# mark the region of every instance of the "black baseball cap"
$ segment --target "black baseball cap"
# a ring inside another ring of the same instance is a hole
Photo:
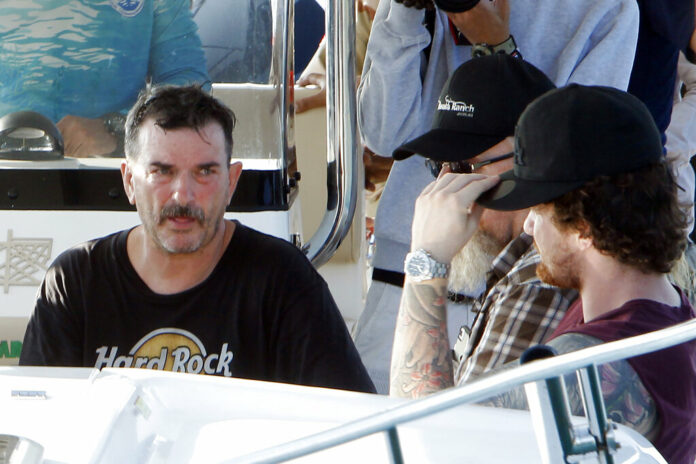
[[[487,208],[506,211],[523,209],[553,200],[579,187],[601,175],[612,175],[636,170],[662,160],[663,149],[660,133],[648,109],[638,98],[615,88],[573,84],[547,93],[534,102],[523,112],[515,131],[514,170],[503,173],[499,184],[481,196],[476,202]]]
[[[416,154],[440,161],[457,161],[469,159],[481,153],[514,133],[515,124],[526,106],[536,98],[556,86],[539,69],[521,59],[504,54],[497,54],[469,60],[456,69],[445,85],[438,100],[432,130],[404,144],[393,152],[395,160],[402,160]]]

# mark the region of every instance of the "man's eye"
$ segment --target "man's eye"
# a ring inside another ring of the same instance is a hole
[[[205,176],[206,176],[210,175],[214,173],[214,169],[211,167],[201,167],[199,170],[199,174]]]
[[[150,174],[154,176],[166,176],[171,175],[172,171],[170,167],[162,166],[155,166],[151,168]]]

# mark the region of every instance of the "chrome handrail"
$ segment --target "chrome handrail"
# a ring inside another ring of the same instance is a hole
[[[540,360],[479,379],[460,387],[446,390],[423,399],[415,400],[316,434],[233,459],[226,462],[235,463],[263,463],[280,462],[295,458],[361,438],[374,433],[393,429],[396,425],[422,418],[462,404],[480,401],[509,390],[523,384],[569,373],[592,364],[596,365],[636,356],[655,351],[696,339],[696,319],[661,330],[608,343],[601,344],[551,358]]]
[[[289,118],[294,118],[294,113],[287,102],[290,100],[290,95],[294,94],[293,85],[294,87],[294,6],[295,2],[292,0],[285,0],[282,15],[282,34],[283,38],[282,42],[281,63],[281,101],[280,105],[282,117],[280,125],[281,135],[281,152],[286,155],[286,164],[287,162],[287,155],[290,149],[289,139],[291,136],[294,141],[294,135],[289,132],[294,129],[294,125],[288,123]]]
[[[327,105],[327,209],[319,227],[303,248],[315,267],[325,264],[331,257],[347,234],[353,219],[357,202],[359,163],[358,155],[359,145],[357,134],[355,72],[355,0],[328,0],[326,7],[326,81]]]

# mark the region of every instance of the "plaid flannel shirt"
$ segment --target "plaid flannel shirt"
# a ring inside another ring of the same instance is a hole
[[[474,310],[478,312],[468,340],[462,361],[457,368],[455,378],[458,384],[462,384],[479,375],[518,359],[527,348],[547,340],[565,314],[566,310],[578,295],[577,291],[557,288],[541,282],[536,273],[536,268],[540,261],[540,256],[533,244],[532,237],[523,233],[518,237],[512,240],[496,258],[488,278],[487,290],[479,300],[474,303]]]

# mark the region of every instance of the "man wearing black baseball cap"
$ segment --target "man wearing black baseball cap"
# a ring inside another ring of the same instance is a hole
[[[525,231],[533,237],[541,258],[537,273],[548,284],[578,289],[581,297],[569,309],[548,343],[560,353],[657,330],[695,318],[694,312],[683,291],[672,285],[666,275],[684,250],[686,218],[676,199],[676,184],[663,156],[660,134],[647,108],[635,97],[613,88],[572,85],[549,92],[531,104],[520,117],[515,133],[514,169],[499,176],[443,176],[423,192],[417,204],[413,232],[413,246],[428,248],[432,255],[446,262],[467,239],[483,207],[510,211],[532,207],[524,224]],[[647,437],[670,463],[693,464],[696,453],[696,341],[599,367],[600,377],[608,415],[614,420],[631,426]],[[419,282],[407,280],[405,294],[428,295],[433,308],[443,295],[442,283],[434,280]],[[433,236],[443,237],[442,229],[460,229],[436,243]],[[519,406],[507,400],[507,406]],[[447,209],[438,207],[446,201]]]
[[[523,209],[553,200],[579,187],[601,175],[611,175],[632,171],[650,164],[662,163],[662,145],[659,136],[652,138],[654,123],[648,118],[643,118],[646,108],[637,98],[631,98],[625,93],[612,88],[588,87],[572,84],[565,88],[559,89],[534,102],[520,118],[515,137],[514,168],[500,176],[500,184],[477,200],[477,203],[487,208],[506,211]]]
[[[451,12],[432,7],[432,0],[382,0],[375,16],[358,94],[358,121],[363,142],[378,156],[390,157],[395,148],[426,131],[432,125],[434,108],[447,78],[463,63],[478,55],[506,53],[520,56],[541,70],[558,86],[570,82],[627,87],[633,63],[639,22],[639,11],[635,0],[594,0],[590,2],[573,0],[509,0],[481,1],[469,11]],[[410,229],[416,197],[431,180],[421,160],[414,157],[401,163],[394,163],[381,196],[374,223],[375,250],[372,261],[376,270],[387,271],[374,274],[366,299],[365,307],[354,332],[356,345],[370,373],[375,374],[372,360],[376,357],[385,378],[372,377],[381,393],[381,384],[388,385],[388,367],[390,346],[385,350],[382,343],[393,326],[401,292],[392,287],[401,280],[403,261],[410,248]],[[386,306],[393,308],[382,317],[381,308]]]
[[[413,248],[407,259],[407,279],[427,279],[439,275],[450,290],[450,310],[432,317],[432,308],[411,308],[424,313],[410,315],[423,322],[406,328],[396,318],[397,307],[393,309],[391,327],[382,329],[381,340],[392,341],[386,336],[397,324],[392,353],[391,394],[407,396],[419,396],[452,385],[451,343],[462,325],[467,326],[457,344],[457,358],[466,358],[467,376],[477,375],[518,358],[528,347],[540,342],[551,333],[576,295],[572,290],[563,291],[540,282],[535,272],[539,259],[530,237],[521,235],[526,212],[500,212],[489,210],[481,214],[481,227],[472,222],[466,226],[477,232],[442,262],[448,264],[429,269],[417,266],[435,262],[439,256],[427,256],[428,246]],[[512,136],[517,119],[529,102],[555,87],[545,75],[531,64],[505,55],[496,55],[467,62],[456,70],[442,91],[435,109],[434,124],[430,131],[398,148],[393,157],[402,160],[414,154],[422,155],[436,178],[444,164],[444,172],[476,173],[469,176],[451,176],[469,179],[484,174],[498,174],[512,167]],[[411,375],[422,366],[411,363],[414,350],[418,352],[433,374],[441,374],[441,383],[414,382]],[[465,232],[448,226],[425,238],[440,241]],[[457,303],[461,297],[452,298],[452,294],[481,296],[473,305],[472,312]],[[449,207],[446,200],[442,203],[436,198],[431,207],[446,211]],[[481,314],[475,322],[469,346],[466,335],[476,313]],[[407,302],[416,295],[405,293],[401,301]],[[382,318],[391,308],[383,306],[379,308]],[[365,366],[375,367],[368,359]],[[453,209],[445,214],[457,215]]]

